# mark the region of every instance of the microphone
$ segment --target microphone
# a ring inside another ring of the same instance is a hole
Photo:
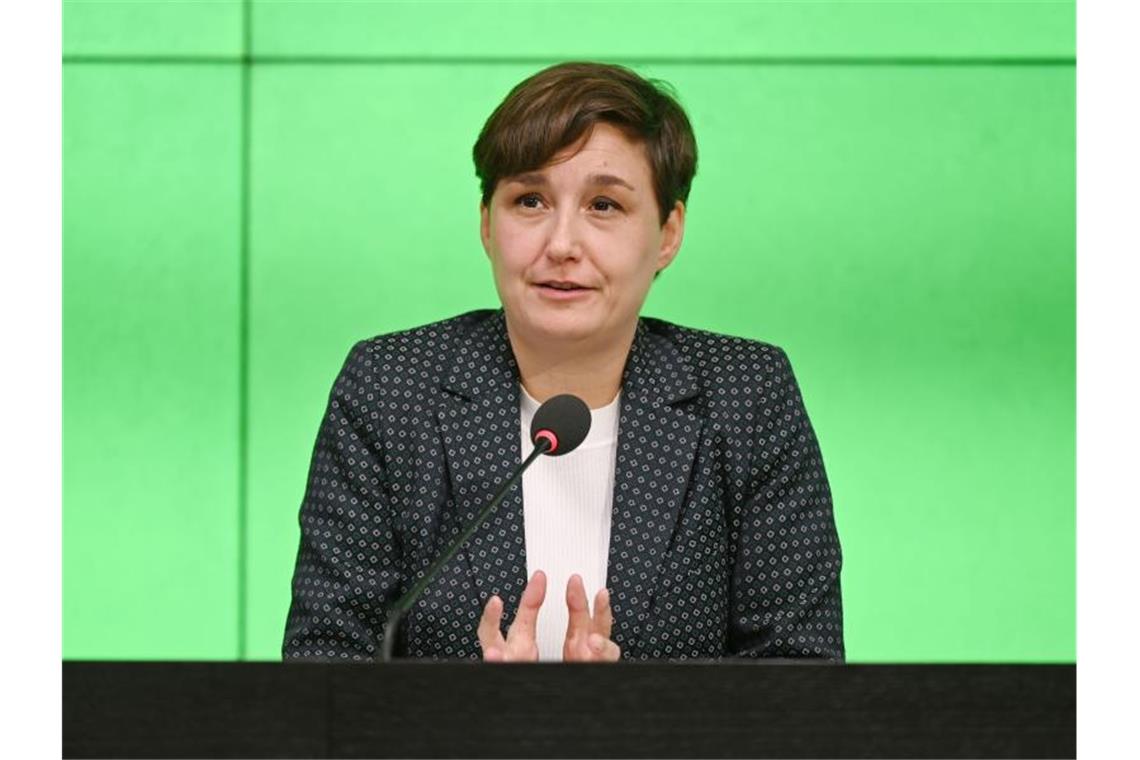
[[[580,398],[571,394],[559,394],[547,400],[536,411],[531,424],[530,438],[536,446],[542,440],[550,442],[550,449],[546,453],[550,456],[560,456],[577,448],[585,439],[591,426],[592,418],[589,408]]]
[[[382,647],[382,662],[391,661],[399,622],[442,568],[500,504],[509,489],[517,482],[528,467],[542,454],[561,456],[574,450],[585,440],[592,422],[590,410],[583,400],[571,394],[560,394],[549,399],[537,409],[532,420],[530,436],[534,448],[531,453],[499,489],[488,504],[446,549],[412,588],[394,604],[385,625]]]

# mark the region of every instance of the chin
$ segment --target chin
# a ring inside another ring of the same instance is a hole
[[[521,312],[522,320],[528,329],[538,335],[555,340],[571,340],[588,338],[596,335],[603,322],[599,315],[587,312],[576,313],[573,309],[562,310],[547,308],[530,310]]]

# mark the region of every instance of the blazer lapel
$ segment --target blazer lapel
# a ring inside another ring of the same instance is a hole
[[[522,461],[517,365],[508,338],[502,309],[475,324],[460,345],[450,371],[441,386],[452,395],[437,412],[453,498],[459,513],[458,530],[470,524]],[[512,621],[527,580],[521,481],[513,486],[490,517],[462,548],[482,604],[493,593],[503,598],[505,620]]]
[[[614,617],[613,639],[627,654],[634,650],[649,612],[661,565],[677,527],[704,423],[702,416],[672,406],[701,393],[698,384],[676,348],[668,339],[651,333],[640,319],[623,377],[607,577]]]

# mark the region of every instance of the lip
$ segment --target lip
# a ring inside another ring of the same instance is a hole
[[[537,284],[532,285],[539,293],[542,297],[557,301],[567,301],[576,300],[588,297],[595,290],[591,288],[583,288],[575,290],[561,290]]]

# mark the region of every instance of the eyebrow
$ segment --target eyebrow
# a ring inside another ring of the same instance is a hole
[[[595,186],[611,186],[618,185],[623,186],[636,193],[635,188],[625,180],[615,175],[609,174],[592,174],[585,177],[588,183]],[[544,174],[536,172],[529,172],[511,177],[508,181],[523,184],[546,186],[550,183]]]

